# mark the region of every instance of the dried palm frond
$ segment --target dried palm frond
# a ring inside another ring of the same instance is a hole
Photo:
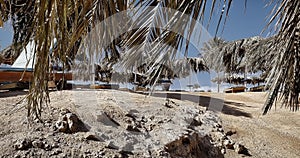
[[[165,68],[173,70],[173,62],[176,62],[179,52],[186,52],[183,54],[185,63],[190,63],[187,57],[190,37],[195,31],[195,25],[198,19],[204,18],[204,9],[206,5],[206,1],[193,1],[191,2],[183,0],[179,1],[170,1],[166,0],[162,1],[152,0],[150,1],[136,1],[133,6],[130,5],[126,8],[130,9],[123,13],[115,14],[114,18],[102,20],[96,25],[82,42],[79,52],[85,56],[89,65],[91,62],[98,62],[98,60],[105,60],[108,62],[113,62],[117,64],[118,72],[122,74],[131,74],[135,70],[134,67],[139,67],[146,64],[147,70],[143,75],[148,77],[149,83],[158,79],[156,77],[163,75],[165,71]],[[204,69],[204,65],[200,66],[195,64],[195,68]],[[106,51],[107,46],[113,46],[109,48],[115,48],[108,51]],[[104,56],[101,56],[101,53],[104,48]],[[212,4],[216,4],[215,0]]]
[[[57,41],[57,51],[52,54],[53,58],[58,57],[65,65],[67,56],[73,56],[68,54],[75,52],[70,52],[78,40],[80,39],[81,35],[85,33],[90,25],[90,19],[86,17],[94,5],[93,5],[92,1],[22,1],[10,1],[11,3],[4,1],[9,4],[10,12],[11,16],[14,17],[13,22],[15,27],[14,29],[17,33],[14,37],[14,41],[19,41],[25,44],[29,41],[29,38],[34,41],[36,46],[35,51],[35,58],[34,77],[30,88],[30,92],[28,98],[28,116],[33,116],[40,117],[42,105],[49,101],[47,81],[49,80],[48,76],[50,59],[49,61],[49,51],[55,40]],[[27,24],[19,28],[19,23],[22,24],[22,22]],[[25,18],[25,21],[21,20]]]
[[[278,31],[278,35],[275,40],[274,46],[269,50],[278,52],[274,61],[272,64],[272,69],[269,78],[268,82],[272,84],[271,90],[267,101],[263,109],[265,114],[269,111],[275,102],[275,100],[279,95],[283,100],[283,106],[290,108],[291,111],[299,110],[299,104],[300,82],[300,34],[300,1],[287,0],[284,0],[277,2],[279,4],[277,10],[274,9],[273,15],[270,19],[269,25],[277,19],[275,31]]]
[[[157,1],[155,4],[146,2],[142,2],[139,4],[143,7],[138,8],[135,15],[135,21],[130,26],[129,30],[134,30],[129,33],[124,43],[125,50],[121,57],[120,65],[126,70],[131,70],[136,64],[140,65],[146,63],[150,68],[144,74],[151,83],[156,81],[158,76],[162,75],[166,67],[174,71],[173,64],[176,61],[179,66],[178,70],[182,70],[181,73],[185,74],[184,69],[191,70],[190,65],[186,64],[187,63],[193,64],[192,60],[188,60],[188,54],[189,44],[192,34],[196,32],[199,28],[195,28],[198,20],[199,19],[203,20],[206,5],[206,1],[193,1],[189,2],[184,0],[173,3],[171,1],[165,0],[163,1]],[[178,60],[179,52],[184,52],[182,60]],[[202,68],[195,66],[198,64],[194,64],[194,70],[198,68],[202,70],[204,69],[204,64]],[[214,5],[217,1],[213,1],[212,11],[214,9]],[[181,62],[185,63],[189,68],[188,68],[180,63]],[[152,7],[147,7],[150,3]],[[174,74],[180,75],[180,72]],[[200,38],[200,34],[199,36],[195,38]],[[135,30],[134,28],[139,28]],[[172,9],[165,9],[170,8]]]

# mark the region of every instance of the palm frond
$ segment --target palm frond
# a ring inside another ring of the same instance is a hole
[[[180,52],[184,52],[183,56],[183,60],[176,61],[180,69],[184,69],[187,65],[196,69],[205,69],[204,65],[199,60],[188,60],[189,43],[196,29],[196,24],[198,20],[203,21],[205,14],[205,10],[208,6],[207,0],[192,1],[182,0],[175,1],[171,0],[160,0],[138,1],[117,0],[113,1],[89,0],[83,1],[79,0],[65,1],[5,1],[1,0],[0,16],[2,21],[6,21],[10,15],[12,19],[15,31],[14,42],[21,42],[24,47],[28,41],[33,40],[36,45],[34,75],[33,81],[28,98],[28,115],[40,116],[41,109],[44,102],[49,100],[47,85],[50,59],[59,59],[64,68],[70,59],[74,59],[78,52],[86,52],[87,59],[92,62],[95,62],[91,57],[95,54],[98,59],[112,63],[120,62],[124,69],[131,71],[135,63],[138,59],[142,58],[149,68],[144,74],[150,82],[158,80],[156,77],[168,71],[175,66],[171,63],[179,56]],[[122,18],[127,18],[125,24],[109,18],[112,16],[122,12],[127,11]],[[215,3],[226,4],[225,9],[230,8],[231,0],[213,1],[212,10],[215,10]],[[57,49],[50,55],[49,51],[55,40]],[[96,30],[97,34],[92,34],[93,30]],[[122,33],[122,29],[127,31]],[[23,23],[27,25],[20,25]],[[158,28],[155,26],[162,26]]]
[[[278,54],[274,61],[272,70],[269,76],[269,80],[272,84],[272,88],[269,94],[269,98],[265,104],[264,109],[264,114],[266,114],[271,108],[274,103],[274,96],[281,96],[283,102],[283,106],[290,108],[291,111],[299,110],[300,76],[299,77],[300,71],[300,39],[299,35],[300,23],[300,2],[291,0],[285,0],[278,2],[279,4],[277,10],[271,18],[269,24],[273,23],[277,18],[276,26],[278,33],[278,35],[275,40],[275,46],[270,50],[278,49]]]
[[[206,0],[188,2],[186,1],[180,1],[177,3],[172,3],[166,0],[157,2],[153,7],[147,7],[147,3],[141,3],[142,7],[137,10],[137,14],[135,14],[137,20],[131,25],[131,31],[134,28],[139,28],[128,35],[126,42],[124,45],[126,49],[125,53],[121,57],[120,65],[128,70],[140,61],[144,62],[139,64],[147,63],[153,67],[144,74],[150,76],[149,80],[155,79],[152,74],[157,74],[161,73],[161,69],[166,66],[172,68],[172,61],[176,61],[177,56],[179,52],[186,52],[182,55],[188,64],[188,58],[189,42],[193,33],[195,33],[195,26],[198,19],[203,20],[204,15],[204,11],[207,6]],[[212,9],[213,11],[215,2],[213,2]],[[166,8],[172,8],[167,10]],[[143,9],[147,8],[147,10]]]

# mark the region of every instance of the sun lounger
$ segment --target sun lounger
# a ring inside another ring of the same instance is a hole
[[[239,87],[232,87],[224,90],[225,93],[232,93],[245,92],[246,87],[241,86]]]

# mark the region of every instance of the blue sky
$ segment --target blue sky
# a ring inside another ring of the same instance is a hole
[[[220,36],[227,40],[233,40],[250,37],[256,36],[260,35],[267,23],[267,17],[270,13],[273,8],[274,7],[270,6],[265,7],[267,3],[263,0],[248,0],[247,3],[247,7],[245,10],[244,1],[245,0],[233,0],[232,4],[226,24],[223,33],[221,33],[223,28],[222,26],[219,30],[218,36]],[[209,32],[213,35],[215,30],[216,23],[218,19],[216,18],[215,17],[211,25],[212,27],[209,28]],[[265,32],[262,36],[267,36],[265,35],[269,32]]]
[[[3,28],[0,28],[0,50],[4,49],[6,47],[12,43],[12,40],[13,32],[12,28],[7,22]]]

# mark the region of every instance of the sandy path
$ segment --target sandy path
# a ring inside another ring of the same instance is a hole
[[[261,109],[264,103],[265,99],[265,93],[241,93],[237,94],[225,94],[225,100],[231,102],[243,104],[245,105],[237,107],[242,111],[250,113],[251,117],[228,115],[223,113],[219,114],[223,122],[223,127],[227,130],[232,130],[237,132],[237,134],[233,135],[232,138],[237,141],[245,145],[249,150],[253,157],[300,157],[300,112],[291,112],[286,109],[277,108],[277,110],[272,110],[268,115],[262,116],[261,113],[262,113]],[[230,152],[224,156],[228,157],[241,157],[234,154]],[[231,106],[235,106],[234,104],[230,105]]]

